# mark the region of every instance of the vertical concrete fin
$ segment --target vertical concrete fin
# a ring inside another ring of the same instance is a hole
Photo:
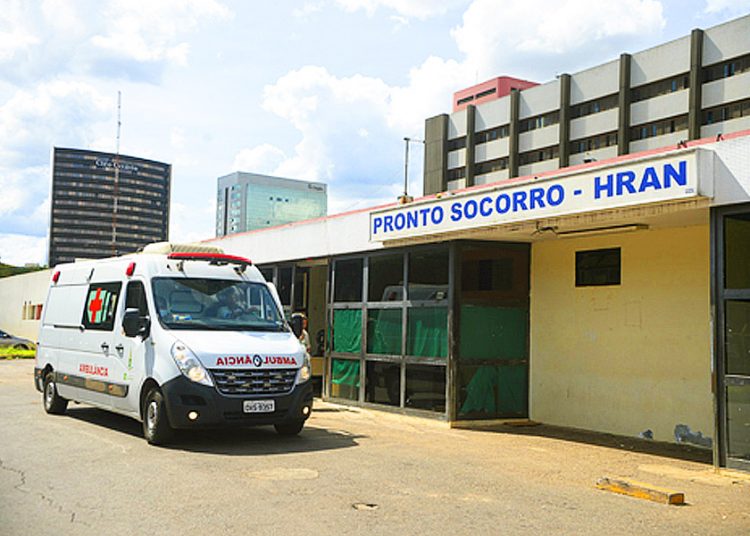
[[[560,75],[560,104],[559,127],[559,167],[563,168],[569,166],[570,146],[570,111],[571,89],[571,76],[567,73]]]
[[[631,58],[630,54],[624,53],[620,56],[619,72],[618,119],[618,155],[629,154],[630,130],[630,109],[631,99],[630,95],[631,77]]]
[[[425,120],[425,141],[423,187],[424,195],[436,194],[447,190],[447,150],[448,122],[449,116],[445,113]]]
[[[702,90],[702,68],[703,50],[704,32],[700,29],[694,29],[691,34],[689,85],[688,124],[689,136],[689,140],[700,139],[701,122]]]
[[[476,137],[475,128],[476,108],[473,104],[466,107],[466,146],[465,150],[466,174],[466,187],[474,185],[474,169],[475,155]]]
[[[512,88],[510,94],[510,113],[509,136],[509,178],[517,177],[519,165],[519,124],[520,102],[520,92],[517,88]]]

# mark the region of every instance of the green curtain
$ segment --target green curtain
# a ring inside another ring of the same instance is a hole
[[[359,354],[361,350],[361,339],[362,311],[359,309],[340,309],[333,312],[333,351],[341,353],[352,353]]]
[[[367,349],[367,353],[373,354],[390,355],[401,355],[402,351],[401,347],[402,335],[402,313],[401,309],[368,309]]]
[[[462,305],[460,315],[460,360],[485,359],[519,360],[527,358],[527,326],[528,308],[490,307],[471,305]]]
[[[448,357],[448,326],[447,322],[448,312],[447,308],[441,307],[418,307],[408,309],[408,325],[407,354],[412,356],[427,357]]]
[[[332,374],[331,381],[332,395],[335,397],[353,400],[357,400],[359,396],[360,374],[360,362],[353,360],[332,359]]]
[[[525,416],[527,411],[527,396],[526,392],[527,374],[526,365],[502,365],[498,366],[478,366],[466,385],[466,397],[459,411],[459,416],[474,413],[483,413],[487,416],[507,417],[516,416]],[[466,369],[463,373],[469,373]]]

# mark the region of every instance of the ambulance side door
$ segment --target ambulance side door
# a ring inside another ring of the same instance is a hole
[[[116,313],[122,286],[121,282],[99,282],[88,285],[81,323],[82,331],[73,335],[75,351],[71,352],[65,356],[64,363],[61,358],[59,369],[63,377],[58,379],[58,383],[69,387],[74,392],[69,394],[65,388],[60,390],[61,395],[111,408],[112,404],[109,388],[115,371],[113,366],[114,360],[113,335]]]
[[[139,391],[145,375],[147,354],[153,360],[153,348],[150,330],[145,334],[128,337],[125,333],[121,322],[127,309],[137,309],[140,316],[152,318],[153,307],[149,308],[144,281],[137,279],[132,279],[127,284],[114,336],[114,344],[116,375],[116,382],[122,386],[112,393],[114,406],[119,409],[132,413],[139,412]]]

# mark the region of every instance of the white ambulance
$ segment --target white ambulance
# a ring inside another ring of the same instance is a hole
[[[207,246],[160,243],[147,246],[143,252],[114,258],[59,265],[53,273],[41,323],[34,379],[47,413],[64,414],[69,401],[82,402],[133,417],[142,422],[145,438],[154,445],[169,442],[174,429],[237,425],[274,425],[280,435],[299,434],[313,407],[310,358],[285,320],[275,287],[267,283],[248,259],[224,254],[221,249]]]

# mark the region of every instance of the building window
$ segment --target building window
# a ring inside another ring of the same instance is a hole
[[[465,148],[466,146],[466,136],[461,136],[463,137],[448,140],[447,145],[447,151],[453,151]]]
[[[599,149],[615,145],[617,145],[617,132],[610,132],[582,139],[570,141],[570,154],[577,154]]]
[[[523,133],[529,131],[549,126],[559,123],[559,111],[555,109],[555,111],[524,119],[519,122],[519,132]]]
[[[575,283],[576,287],[597,286],[620,285],[621,281],[621,248],[604,249],[583,251],[576,252],[576,279]]]
[[[573,119],[601,112],[618,107],[618,94],[614,94],[608,96],[578,104],[571,106],[571,118]]]
[[[477,132],[475,138],[475,142],[477,145],[498,139],[508,137],[509,133],[509,126],[508,124],[500,126],[479,132]]]
[[[459,168],[449,169],[447,172],[447,180],[450,181],[459,180],[465,178],[466,174],[466,167],[461,167]]]
[[[706,83],[716,80],[733,76],[745,72],[750,71],[750,54],[744,56],[738,57],[728,61],[715,64],[710,66],[704,67],[703,72],[703,82]]]
[[[480,175],[502,170],[507,169],[508,167],[508,157],[503,157],[501,158],[492,160],[478,163],[474,164],[474,175]]]
[[[664,119],[650,123],[631,127],[631,141],[635,141],[672,133],[688,129],[688,115],[680,116]]]
[[[519,163],[521,166],[531,164],[556,158],[559,156],[559,145],[555,145],[549,147],[536,149],[534,150],[519,154]]]
[[[709,125],[718,122],[725,121],[742,117],[746,117],[750,116],[750,99],[731,103],[707,109],[702,111],[702,125]]]
[[[653,98],[659,96],[689,88],[689,77],[687,72],[679,75],[639,86],[631,89],[631,102],[633,103]]]

